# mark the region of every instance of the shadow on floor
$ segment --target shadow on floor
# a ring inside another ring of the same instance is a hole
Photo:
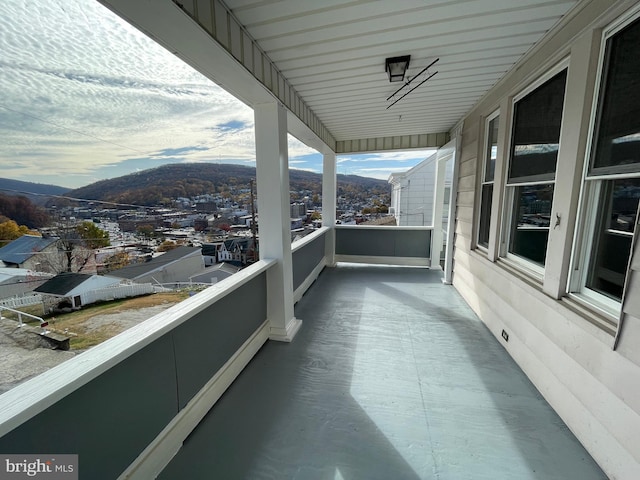
[[[597,479],[606,478],[570,432],[452,287],[443,285],[438,271],[372,266],[327,268],[296,307],[296,316],[304,322],[293,344],[268,342],[200,424],[159,478],[166,479],[388,479],[568,478]]]

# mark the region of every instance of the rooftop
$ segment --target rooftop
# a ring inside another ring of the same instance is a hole
[[[92,277],[92,275],[79,273],[63,272],[50,279],[33,291],[42,293],[46,293],[54,295],[65,295],[79,285],[83,283]]]
[[[40,236],[30,235],[23,235],[1,248],[0,249],[0,260],[6,263],[19,265],[23,263],[34,255],[43,250],[58,240],[57,238],[44,238]]]
[[[195,254],[195,252],[201,252],[200,247],[195,247],[179,246],[160,255],[146,262],[130,265],[114,271],[110,272],[110,275],[120,278],[130,279],[134,279],[160,268],[182,258]]]

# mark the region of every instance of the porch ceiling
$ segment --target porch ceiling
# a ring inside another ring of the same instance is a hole
[[[492,87],[565,16],[595,0],[511,0],[507,2],[492,0],[224,0],[98,0],[252,107],[278,98],[289,110],[289,130],[302,141],[324,152],[326,147],[338,152],[435,147],[444,145],[448,133],[479,100]],[[403,55],[412,56],[405,81],[416,78],[393,98],[387,100],[403,83],[390,83],[385,72],[385,58]],[[390,107],[391,102],[415,87],[414,91]],[[437,59],[437,63],[420,76],[421,70]],[[418,86],[426,76],[435,72],[435,76]]]
[[[287,80],[337,140],[344,140],[444,132],[449,131],[480,98],[576,4],[577,0],[512,0],[505,2],[490,0],[441,0],[355,1],[333,0],[311,1],[289,0],[225,0],[226,4]],[[439,72],[398,103],[387,109],[394,100],[418,84],[426,75],[421,75],[394,98],[386,100],[403,83],[390,83],[385,72],[385,58],[411,54],[411,61],[407,74],[410,79],[434,60],[440,59],[427,73]]]

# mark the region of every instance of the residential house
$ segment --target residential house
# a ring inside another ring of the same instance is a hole
[[[137,283],[168,284],[173,284],[183,282],[188,282],[190,277],[204,268],[204,262],[200,247],[195,247],[180,246],[153,258],[147,262],[130,265],[110,272],[111,276],[130,280]]]
[[[226,262],[236,266],[243,266],[247,264],[252,251],[253,240],[252,237],[244,236],[246,237],[235,237],[224,240],[219,246],[217,253],[217,263]]]
[[[1,248],[0,249],[0,261],[2,266],[10,268],[19,268],[40,271],[53,271],[50,266],[56,263],[50,260],[58,257],[58,239],[54,237],[44,237],[32,235],[23,235]]]
[[[62,303],[66,300],[70,308],[78,308],[83,305],[82,296],[88,292],[120,284],[121,279],[108,276],[95,275],[79,273],[63,272],[48,280],[33,291],[59,300],[58,304]]]
[[[391,174],[388,181],[392,185],[391,196],[391,208],[390,213],[394,215],[398,226],[429,226],[433,224],[433,213],[435,201],[437,154],[432,155],[414,167],[405,172]],[[445,190],[444,195],[446,199],[452,183],[452,163],[450,162],[444,173]]]

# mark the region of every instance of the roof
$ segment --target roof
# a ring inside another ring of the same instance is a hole
[[[47,278],[51,278],[53,276],[51,274],[42,272],[37,272],[32,270],[20,268],[0,268],[0,284],[7,282],[13,283],[17,281],[22,282],[35,279],[39,279],[43,280]]]
[[[245,250],[249,248],[252,242],[252,237],[234,237],[228,239],[223,242],[227,250],[232,250],[238,246],[241,250]]]
[[[437,155],[438,154],[434,153],[406,171],[402,172],[397,172],[391,173],[388,179],[388,183],[394,184],[398,184],[403,180],[428,166],[434,165],[437,160]]]
[[[130,265],[114,271],[110,272],[109,275],[121,278],[134,279],[151,272],[163,266],[174,262],[184,257],[190,256],[197,252],[201,253],[201,247],[193,247],[181,246],[168,251],[163,254],[153,258],[149,261],[144,263]]]
[[[217,272],[221,272],[230,276],[236,273],[241,270],[241,266],[236,266],[229,262],[222,262],[210,267],[208,267],[197,273],[189,277],[189,279],[197,281],[198,277],[205,276]]]
[[[86,274],[65,272],[57,275],[38,287],[34,291],[41,293],[64,296],[69,292],[92,277],[94,275]]]
[[[222,245],[222,241],[218,243],[204,243],[201,248],[202,248],[202,254],[206,256],[214,256],[217,254],[218,248]]]
[[[20,265],[39,252],[40,252],[58,240],[59,239],[50,237],[46,238],[32,235],[23,235],[0,249],[0,260],[6,263]]]
[[[237,273],[240,269],[240,267],[231,264],[227,262],[222,262],[206,269],[205,272],[216,271],[223,271],[232,274]]]

